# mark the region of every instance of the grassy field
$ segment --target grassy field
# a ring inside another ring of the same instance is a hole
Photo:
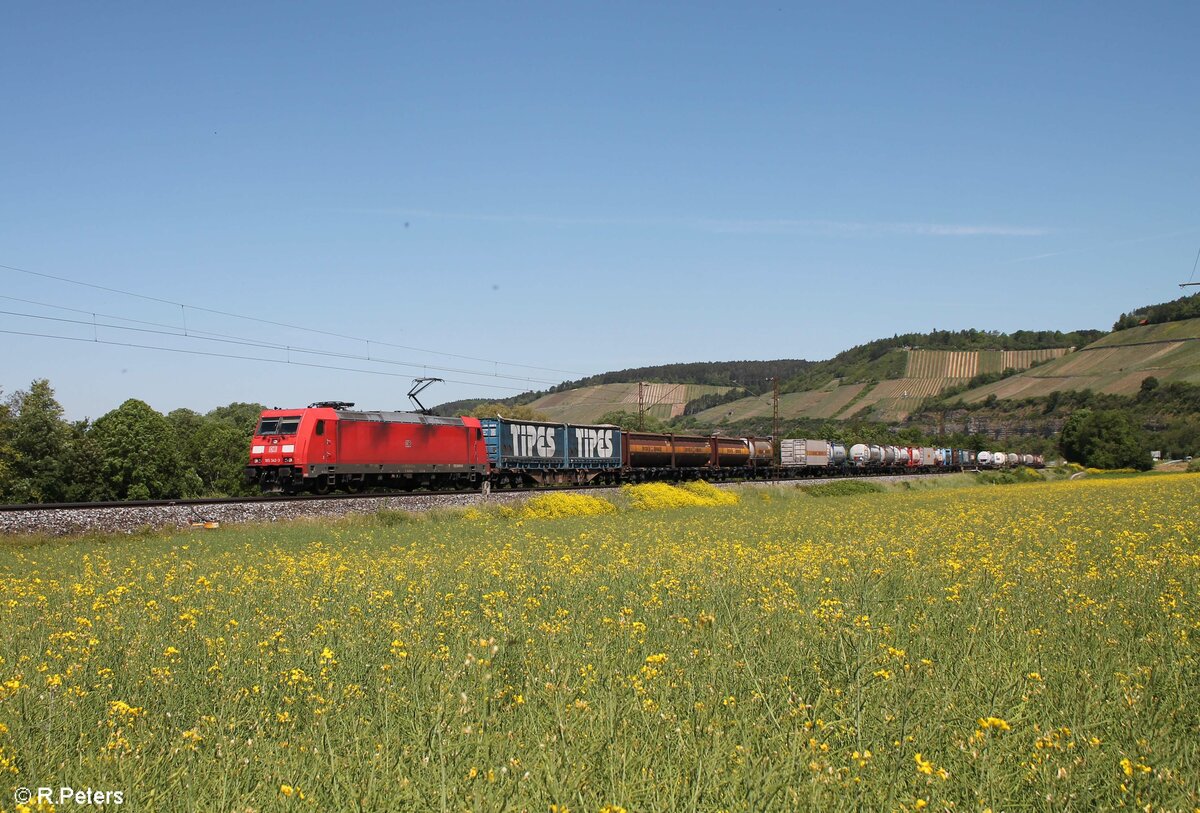
[[[0,540],[0,767],[7,810],[18,786],[122,791],[128,811],[477,810],[579,811],[837,809],[896,810],[1200,809],[1200,476],[1179,474],[1019,485],[863,493],[744,488],[739,499],[650,485],[609,502],[554,494],[527,507],[414,517],[392,512],[368,519],[69,541]]]

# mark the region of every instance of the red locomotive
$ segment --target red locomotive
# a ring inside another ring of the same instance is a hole
[[[305,409],[264,410],[252,439],[247,479],[268,491],[328,493],[334,487],[354,491],[376,486],[407,490],[418,488],[478,488],[488,475],[488,454],[477,418],[444,418],[409,412],[351,411],[352,402],[318,402]]]

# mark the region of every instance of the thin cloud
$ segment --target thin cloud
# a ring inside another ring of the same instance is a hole
[[[721,234],[787,234],[836,237],[924,236],[933,237],[974,237],[978,236],[1029,237],[1043,236],[1054,233],[1051,228],[1041,227],[982,224],[964,224],[870,221],[838,221],[818,219],[742,219],[571,217],[531,214],[512,214],[451,212],[411,209],[374,208],[338,209],[365,214],[494,223],[514,223],[560,227],[581,226],[660,227],[682,228]]]
[[[715,231],[751,233],[781,233],[810,234],[824,236],[861,236],[868,237],[901,235],[947,237],[994,236],[1017,237],[1042,236],[1052,233],[1051,229],[1043,227],[996,225],[857,221],[798,220],[751,220],[747,221],[701,221]]]

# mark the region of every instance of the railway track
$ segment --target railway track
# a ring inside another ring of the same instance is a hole
[[[297,502],[327,500],[347,500],[371,498],[398,498],[428,496],[426,492],[368,492],[319,495],[312,494],[296,495],[268,495],[244,497],[150,500],[112,501],[65,503],[44,503],[0,505],[0,512],[74,510],[88,510],[124,508],[191,507],[217,506],[245,504]],[[448,491],[430,493],[453,494],[475,494],[479,492]]]
[[[559,486],[539,489],[492,490],[487,496],[477,491],[414,492],[284,496],[280,495],[236,498],[15,505],[0,506],[0,534],[33,534],[41,536],[62,536],[92,533],[135,533],[151,529],[202,525],[213,528],[231,524],[267,523],[287,520],[375,513],[382,510],[421,511],[520,501],[547,491],[616,491],[620,486]],[[841,481],[846,477],[813,477],[813,478],[714,483],[717,487],[811,484]],[[870,478],[882,481],[913,480],[944,476],[949,473],[884,475]]]
[[[53,503],[0,504],[0,514],[8,512],[150,508],[171,507],[189,507],[198,508],[231,505],[376,499],[418,500],[431,496],[454,495],[484,497],[513,494],[522,495],[552,491],[599,491],[619,489],[620,485],[546,485],[532,488],[515,488],[493,489],[483,492],[474,489],[442,490],[429,492],[389,491],[293,495],[275,494],[241,497]],[[927,472],[902,475],[890,474],[873,474],[867,468],[833,476],[806,475],[776,479],[714,481],[713,485],[724,486],[742,485],[754,483],[772,485],[799,481],[818,482],[841,480],[849,478],[920,478],[955,472]]]

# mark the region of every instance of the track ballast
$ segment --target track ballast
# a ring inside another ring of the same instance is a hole
[[[135,533],[158,528],[181,528],[208,523],[215,526],[373,513],[383,510],[418,512],[441,508],[457,508],[521,501],[549,490],[591,492],[616,490],[617,486],[493,491],[487,497],[477,492],[420,492],[286,497],[278,496],[215,499],[88,503],[23,506],[0,506],[0,534],[36,534],[52,536],[80,535],[90,533]],[[715,483],[718,487],[787,485],[801,483],[794,479]],[[883,481],[920,480],[948,473],[886,475],[873,478]],[[803,479],[804,484],[841,481],[841,477]]]

